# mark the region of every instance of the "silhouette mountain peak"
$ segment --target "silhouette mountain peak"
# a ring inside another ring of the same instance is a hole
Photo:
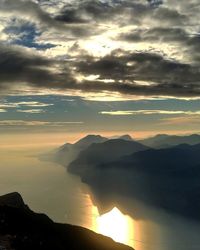
[[[87,145],[90,145],[92,143],[99,143],[103,142],[107,140],[108,139],[99,135],[90,135],[90,134],[86,136],[81,139],[75,143],[75,145],[79,145],[80,146],[85,145],[83,146]]]
[[[25,204],[20,194],[16,192],[14,192],[1,196],[0,197],[0,205],[3,206],[8,206],[13,207],[20,208],[25,206]]]

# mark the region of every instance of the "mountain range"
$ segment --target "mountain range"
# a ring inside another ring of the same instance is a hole
[[[55,150],[44,155],[40,156],[40,159],[45,160],[49,160],[54,161],[66,167],[70,163],[77,158],[80,152],[86,149],[91,145],[93,144],[97,144],[105,142],[109,140],[111,140],[114,138],[109,138],[103,137],[99,135],[88,135],[75,142],[74,144],[68,143],[65,144]],[[128,135],[123,135],[119,136],[115,136],[115,139],[120,139],[126,141],[132,141],[133,139]]]
[[[48,153],[41,155],[40,158],[42,160],[47,160],[54,161],[64,166],[67,166],[71,161],[75,160],[78,155],[81,151],[85,149],[93,143],[101,143],[107,141],[108,139],[99,135],[88,135],[86,136],[73,144],[69,143],[66,143],[60,147]]]
[[[62,165],[66,166],[69,172],[80,176],[83,182],[85,182],[102,197],[106,195],[114,198],[116,193],[126,197],[132,197],[149,204],[181,215],[197,219],[200,219],[200,161],[200,143],[195,144],[200,140],[200,135],[181,136],[159,135],[145,140],[137,141],[133,140],[130,136],[126,135],[120,138],[112,139],[99,136],[87,136],[75,144],[65,145],[57,150],[56,155],[58,160],[62,159]],[[70,158],[69,152],[73,151],[77,152]]]
[[[81,151],[75,160],[71,162],[68,166],[68,170],[73,173],[80,174],[84,172],[85,170],[100,164],[120,159],[123,156],[140,151],[146,150],[149,148],[139,143],[132,140],[116,139],[111,139],[101,143],[94,143],[92,144],[84,150]]]
[[[164,148],[174,146],[181,144],[185,144],[194,145],[200,143],[200,135],[196,134],[189,135],[183,136],[172,135],[160,134],[156,135],[156,136],[141,140],[139,142],[147,146],[154,148]]]

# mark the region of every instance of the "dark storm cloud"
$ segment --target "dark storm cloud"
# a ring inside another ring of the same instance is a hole
[[[100,75],[100,79],[111,79],[127,81],[142,80],[157,82],[168,82],[173,81],[177,83],[186,82],[197,81],[199,76],[199,71],[197,67],[196,68],[189,65],[166,59],[162,56],[157,54],[141,52],[142,53],[134,53],[124,52],[120,50],[116,50],[110,55],[104,57],[98,60],[92,59],[87,58],[87,60],[79,63],[78,66],[80,72],[89,75]]]
[[[183,96],[194,96],[200,94],[200,85],[199,81],[200,77],[200,71],[199,67],[166,59],[162,55],[147,53],[132,53],[117,51],[99,60],[93,59],[81,62],[78,64],[79,71],[87,75],[93,75],[91,74],[99,75],[99,80],[105,80],[104,86],[106,91],[107,90],[118,91],[122,93],[131,94],[156,95]],[[106,79],[110,79],[114,80],[114,83],[106,83]],[[146,86],[138,84],[142,81],[146,83]],[[98,81],[93,86],[93,87],[98,85]]]
[[[177,9],[169,8],[162,6],[164,7],[158,8],[152,13],[152,17],[158,20],[162,21],[162,24],[172,24],[176,26],[180,26],[186,24],[186,23],[188,20],[188,16],[184,14],[179,12]]]
[[[133,30],[129,32],[121,34],[118,38],[125,41],[137,43],[144,42],[150,43],[150,42],[170,44],[168,43],[175,43],[181,47],[182,52],[189,52],[188,55],[193,62],[198,63],[199,63],[200,49],[200,35],[198,34],[194,34],[186,32],[186,30],[182,28],[176,27],[154,27],[156,28],[143,29],[139,29]]]
[[[186,97],[199,96],[200,92],[199,84],[200,74],[199,68],[188,64],[184,64],[177,62],[170,61],[159,55],[147,53],[130,53],[122,51],[116,51],[109,55],[97,60],[96,58],[88,57],[78,62],[72,61],[69,63],[47,59],[40,56],[33,55],[16,49],[12,49],[5,46],[1,46],[0,51],[0,83],[1,89],[10,88],[14,85],[25,83],[30,86],[42,88],[48,88],[61,89],[64,91],[71,89],[76,90],[98,92],[106,91],[117,92],[124,94],[134,95],[161,96],[179,96]],[[96,74],[100,77],[95,81],[87,81],[77,82],[74,76],[77,74],[72,74],[72,68],[76,67],[76,71],[86,76]],[[141,81],[147,82],[146,86],[138,84]],[[112,79],[112,82],[105,79]],[[106,81],[99,81],[100,79]]]
[[[189,35],[181,28],[173,28],[154,27],[156,28],[134,30],[128,33],[124,33],[120,35],[119,40],[120,38],[123,40],[135,42],[150,42],[154,41],[154,42],[158,41],[165,42],[183,42],[188,39]]]
[[[75,89],[80,90],[86,92],[97,92],[99,93],[103,91],[116,92],[127,95],[132,95],[147,96],[145,97],[152,96],[157,97],[161,96],[172,97],[188,98],[195,97],[199,97],[200,93],[199,84],[189,84],[186,86],[182,86],[178,84],[173,83],[169,84],[157,84],[146,86],[145,86],[134,84],[117,82],[113,83],[108,82],[104,84],[101,82],[96,81],[96,82],[85,81],[85,82],[80,85],[75,85],[70,89]]]
[[[18,85],[22,83],[27,83],[30,85],[41,87],[55,87],[53,88],[59,87],[59,84],[62,84],[63,79],[66,79],[63,83],[67,84],[72,78],[67,68],[62,69],[60,63],[53,60],[47,59],[41,56],[31,54],[21,49],[17,48],[11,48],[10,46],[6,46],[0,45],[0,84],[1,88],[5,88],[9,89],[16,84]],[[59,73],[53,72],[52,68],[56,68],[54,67],[58,66],[63,70]]]
[[[56,20],[66,23],[87,23],[88,21],[87,19],[83,17],[82,19],[80,16],[81,15],[77,13],[77,10],[73,9],[65,9],[67,10],[63,10],[60,14],[55,17]]]

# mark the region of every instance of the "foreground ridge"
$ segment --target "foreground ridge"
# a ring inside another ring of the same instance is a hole
[[[28,206],[24,202],[20,194],[18,193],[11,193],[0,197],[0,250],[5,250],[66,250],[64,249],[77,250],[81,249],[88,250],[133,250],[132,248],[116,242],[109,238],[95,233],[87,229],[67,224],[54,223],[49,217],[43,214],[38,214],[30,210]]]

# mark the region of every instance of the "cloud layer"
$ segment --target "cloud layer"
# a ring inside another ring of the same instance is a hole
[[[1,32],[0,41],[0,90],[2,94],[8,94],[24,87],[33,87],[39,91],[60,90],[67,93],[78,90],[80,95],[90,92],[101,94],[105,93],[133,96],[159,97],[199,98],[200,94],[200,51],[200,39],[198,22],[200,15],[198,1],[162,1],[122,0],[117,1],[111,0],[104,1],[96,0],[75,1],[71,0],[48,1],[42,0],[38,1],[24,0],[3,0],[0,4],[0,28]]]
[[[140,115],[155,115],[153,114],[160,115],[190,115],[188,116],[195,115],[200,115],[200,111],[192,111],[174,110],[120,110],[116,111],[104,111],[98,112],[103,115],[120,116]]]

